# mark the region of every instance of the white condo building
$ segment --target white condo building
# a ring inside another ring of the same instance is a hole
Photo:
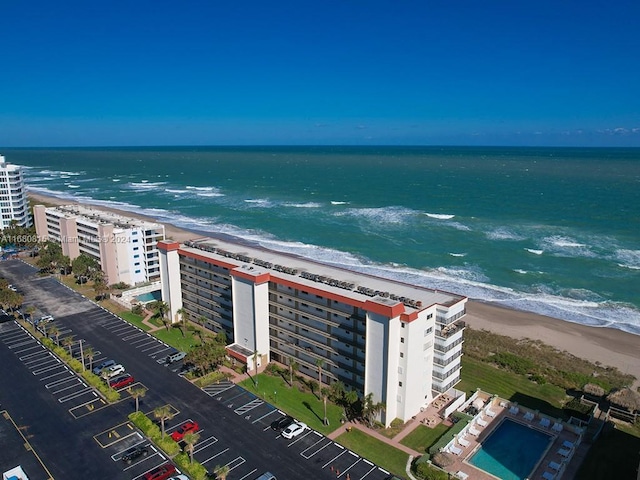
[[[396,418],[408,421],[437,396],[453,387],[460,379],[460,374],[466,297],[392,281],[322,264],[301,258],[259,248],[206,238],[181,244],[167,241],[159,243],[163,300],[170,305],[171,318],[176,322],[179,309],[184,308],[193,320],[204,317],[208,328],[214,331],[224,330],[233,343],[227,347],[228,354],[252,367],[256,351],[259,365],[274,360],[287,365],[292,358],[300,365],[300,371],[317,379],[320,365],[323,383],[342,382],[362,395],[373,394],[374,401],[386,404],[382,420],[387,426]]]
[[[105,273],[109,284],[122,282],[133,285],[160,280],[160,271],[158,242],[165,239],[164,225],[145,221],[79,205],[48,207],[37,205],[33,209],[37,236],[45,240],[50,240],[61,244],[63,253],[73,260],[83,253],[96,259]]]
[[[8,227],[13,220],[17,221],[18,225],[25,227],[29,227],[33,224],[29,213],[28,202],[23,179],[22,170],[20,166],[6,163],[4,156],[0,155],[0,201],[1,219],[0,230]]]

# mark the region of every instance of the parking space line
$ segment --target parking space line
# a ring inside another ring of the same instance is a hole
[[[154,356],[161,352],[166,351],[172,349],[169,347],[164,347],[155,352],[149,354],[147,355],[153,358],[154,358]],[[142,352],[145,352],[154,348],[158,348],[156,347],[152,347],[147,349],[142,350]]]
[[[256,408],[264,403],[261,399],[257,398],[242,406],[235,409],[234,411],[236,414],[241,415],[255,408]]]
[[[78,392],[60,398],[57,400],[61,403],[64,403],[73,399],[81,396],[85,394],[86,393],[91,392],[94,396],[98,397],[97,396],[94,391],[93,393],[91,387],[86,387]]]
[[[252,424],[254,424],[268,416],[276,412],[277,410],[274,408],[266,414],[253,421]],[[270,428],[270,427],[271,426],[267,427]]]
[[[131,339],[135,338],[142,335],[148,335],[144,332],[140,332],[136,330],[136,332],[130,335],[122,337],[121,336],[122,340],[127,341]]]
[[[35,348],[43,348],[43,349],[45,348],[41,346],[43,345],[38,344],[33,346],[19,350],[16,350],[14,353],[17,355],[27,351],[32,350]],[[37,351],[36,353],[38,353]]]
[[[248,391],[241,389],[242,390],[241,393],[230,398],[225,400],[225,402],[230,402],[230,401],[242,396]],[[234,405],[231,403],[227,404],[228,407],[230,408]],[[254,396],[255,398],[255,395],[251,395]],[[235,384],[234,385],[235,387]]]
[[[229,467],[229,472],[245,463],[246,461],[243,457],[239,456],[226,464],[227,467]],[[229,465],[239,460],[240,462],[232,467]]]
[[[218,442],[218,440],[215,436],[211,436],[195,445],[194,447],[198,446],[200,448],[194,449],[194,454]],[[207,445],[202,446],[205,442],[206,444]],[[213,440],[214,441],[209,442],[209,440]]]
[[[45,368],[37,370],[34,370],[32,371],[33,375],[37,376],[42,373],[52,370],[61,366],[59,360],[56,359],[58,363],[58,364]]]
[[[138,349],[142,349],[142,347],[146,347],[149,345],[155,344],[157,341],[156,339],[150,338],[147,337],[137,341],[133,342],[129,342],[130,345],[134,345]]]
[[[99,397],[84,403],[76,406],[68,410],[71,415],[76,419],[86,416],[108,406],[108,405],[103,399]],[[83,406],[87,410],[81,414],[76,414],[76,410],[82,411]],[[96,409],[95,403],[99,404]]]
[[[14,349],[21,346],[32,344],[35,341],[31,339],[27,339],[29,340],[22,340],[22,341],[11,344],[5,343],[10,349]],[[35,346],[37,346],[37,341],[36,344]]]
[[[237,480],[243,480],[250,476],[251,475],[252,475],[258,470],[256,469],[253,470],[247,474],[242,477],[241,477]]]
[[[227,448],[209,458],[201,462],[199,462],[203,465],[208,462],[230,450]]]
[[[78,377],[72,376],[71,377],[54,381],[47,384],[45,384],[45,388],[48,389],[57,385],[70,381],[79,381]]]
[[[152,455],[148,455],[141,460],[128,466],[123,469],[123,471],[126,471],[143,463],[148,460],[153,458],[157,455],[164,459],[160,453],[156,449],[151,446],[153,448],[154,452]]]
[[[61,364],[62,365],[57,365],[62,368],[63,368],[63,370],[57,373],[43,377],[39,378],[40,381],[44,381],[59,375],[63,374],[70,373],[67,367]]]
[[[376,467],[374,464],[372,467],[366,474],[359,478],[361,479],[358,480],[362,480],[367,476],[373,471],[377,468]],[[371,462],[366,462],[369,463]]]
[[[63,391],[73,388],[77,387],[79,385],[75,384],[60,389],[55,391],[51,390],[50,391],[52,395],[56,395]]]
[[[138,432],[134,432],[133,434],[126,437],[122,437],[121,440],[123,440],[128,437],[133,435],[137,435],[139,439],[139,441],[119,451],[112,455],[111,454],[111,458],[114,462],[115,461],[121,460],[124,453],[129,449],[143,444],[146,443],[146,439],[143,438]]]
[[[24,365],[28,367],[31,364],[35,363],[40,362],[50,356],[47,352],[43,351],[41,352],[36,352],[41,356],[39,356],[34,359],[33,357],[29,359],[23,360]]]
[[[53,363],[56,362],[61,363],[54,357],[50,357],[42,360],[38,360],[30,362],[31,363],[36,363],[36,365],[30,366],[28,366],[25,362],[25,367],[26,365],[29,370],[34,369],[40,366],[44,367]]]
[[[49,353],[42,345],[39,345],[35,346],[41,348],[41,351],[31,353],[21,357],[17,357],[19,358],[19,360],[23,361],[28,358],[44,353]],[[29,350],[34,348],[36,347],[34,347],[31,348],[27,349],[24,351]],[[15,352],[18,353],[20,352]]]
[[[345,451],[343,446],[336,444],[336,446],[340,446],[344,450],[342,452],[337,455],[332,459],[326,463],[322,466],[323,470],[325,467],[333,462],[345,453],[346,453],[346,449]]]
[[[360,461],[360,457],[356,454],[350,451],[348,452],[353,456],[357,458],[355,462],[348,467],[341,471],[340,475],[338,475],[338,478],[344,475]]]
[[[162,351],[167,350],[169,350],[173,347],[170,347],[159,340],[158,339],[154,339],[159,345],[155,345],[151,347],[149,347],[145,349],[141,349],[142,352],[147,352],[145,351],[151,350],[160,346],[160,345],[164,346],[164,348],[158,352],[154,353],[154,355]]]
[[[306,452],[314,447],[318,444],[325,440],[325,437],[323,437],[315,443],[310,446],[306,449],[301,452],[300,455],[304,457],[302,458],[308,459],[315,455],[328,446],[332,444],[331,440],[326,444],[309,455],[305,455],[305,451]]]
[[[295,440],[287,445],[289,447],[290,447],[299,441],[303,439],[307,436],[313,432],[313,433],[317,434],[318,433],[311,429],[304,435],[300,436]]]

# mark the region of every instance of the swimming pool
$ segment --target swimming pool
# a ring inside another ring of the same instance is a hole
[[[482,444],[479,450],[469,459],[469,463],[503,480],[523,480],[529,477],[539,461],[553,440],[552,436],[523,424],[518,423],[506,418],[487,438]]]
[[[161,290],[157,290],[152,292],[146,293],[136,296],[136,299],[140,301],[141,302],[145,303],[157,300],[161,300]]]

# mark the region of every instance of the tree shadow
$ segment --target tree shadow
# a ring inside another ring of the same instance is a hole
[[[322,418],[315,412],[310,404],[306,401],[304,401],[303,404],[310,412],[314,414],[317,419],[321,422],[323,421],[323,418]]]

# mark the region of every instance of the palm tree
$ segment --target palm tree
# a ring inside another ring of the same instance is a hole
[[[327,417],[327,401],[330,391],[328,388],[321,388],[321,390],[320,391],[323,399],[324,409],[324,413],[323,424],[325,425],[329,425],[329,421]]]
[[[187,327],[190,316],[189,312],[183,307],[179,309],[178,309],[176,313],[180,315],[180,320],[181,330],[183,337],[183,339],[186,335],[186,327]]]
[[[66,336],[68,337],[63,338],[62,342],[63,346],[67,347],[69,351],[69,355],[72,356],[73,356],[72,351],[72,346],[74,342],[73,335]]]
[[[292,356],[290,357],[289,358],[289,364],[290,382],[290,386],[293,387],[293,380],[294,372],[298,370],[299,366],[299,364],[298,364],[293,356]]]
[[[199,441],[200,435],[197,433],[191,432],[184,435],[183,440],[185,444],[184,450],[189,453],[191,463],[193,463],[193,458],[194,448],[195,444]]]
[[[24,310],[27,315],[31,318],[35,312],[37,310],[35,306],[31,305],[28,305]]]
[[[230,469],[228,465],[220,466],[221,465],[216,465],[216,466],[213,471],[213,472],[216,476],[216,480],[226,480],[227,477],[229,473]]]
[[[322,385],[322,371],[324,363],[323,359],[317,358],[315,364],[318,368],[318,380],[320,385]]]
[[[160,419],[161,424],[162,439],[165,435],[165,421],[171,419],[175,414],[168,405],[164,405],[154,409],[153,413],[155,418]]]
[[[49,335],[55,337],[56,345],[60,346],[59,345],[59,337],[61,332],[60,331],[57,326],[54,325],[49,328]]]
[[[84,351],[84,357],[88,360],[89,364],[88,370],[92,371],[92,364],[93,360],[95,357],[95,352],[92,347],[88,346]]]
[[[130,388],[128,389],[128,393],[134,398],[135,402],[136,412],[140,411],[139,410],[139,399],[145,396],[146,392],[146,389],[141,387],[138,387],[134,388]],[[154,413],[155,415],[155,410]]]
[[[370,393],[364,397],[363,402],[362,417],[366,424],[370,427],[373,425],[376,416],[385,410],[385,405],[381,402],[377,402],[377,403],[373,401],[373,393]]]

